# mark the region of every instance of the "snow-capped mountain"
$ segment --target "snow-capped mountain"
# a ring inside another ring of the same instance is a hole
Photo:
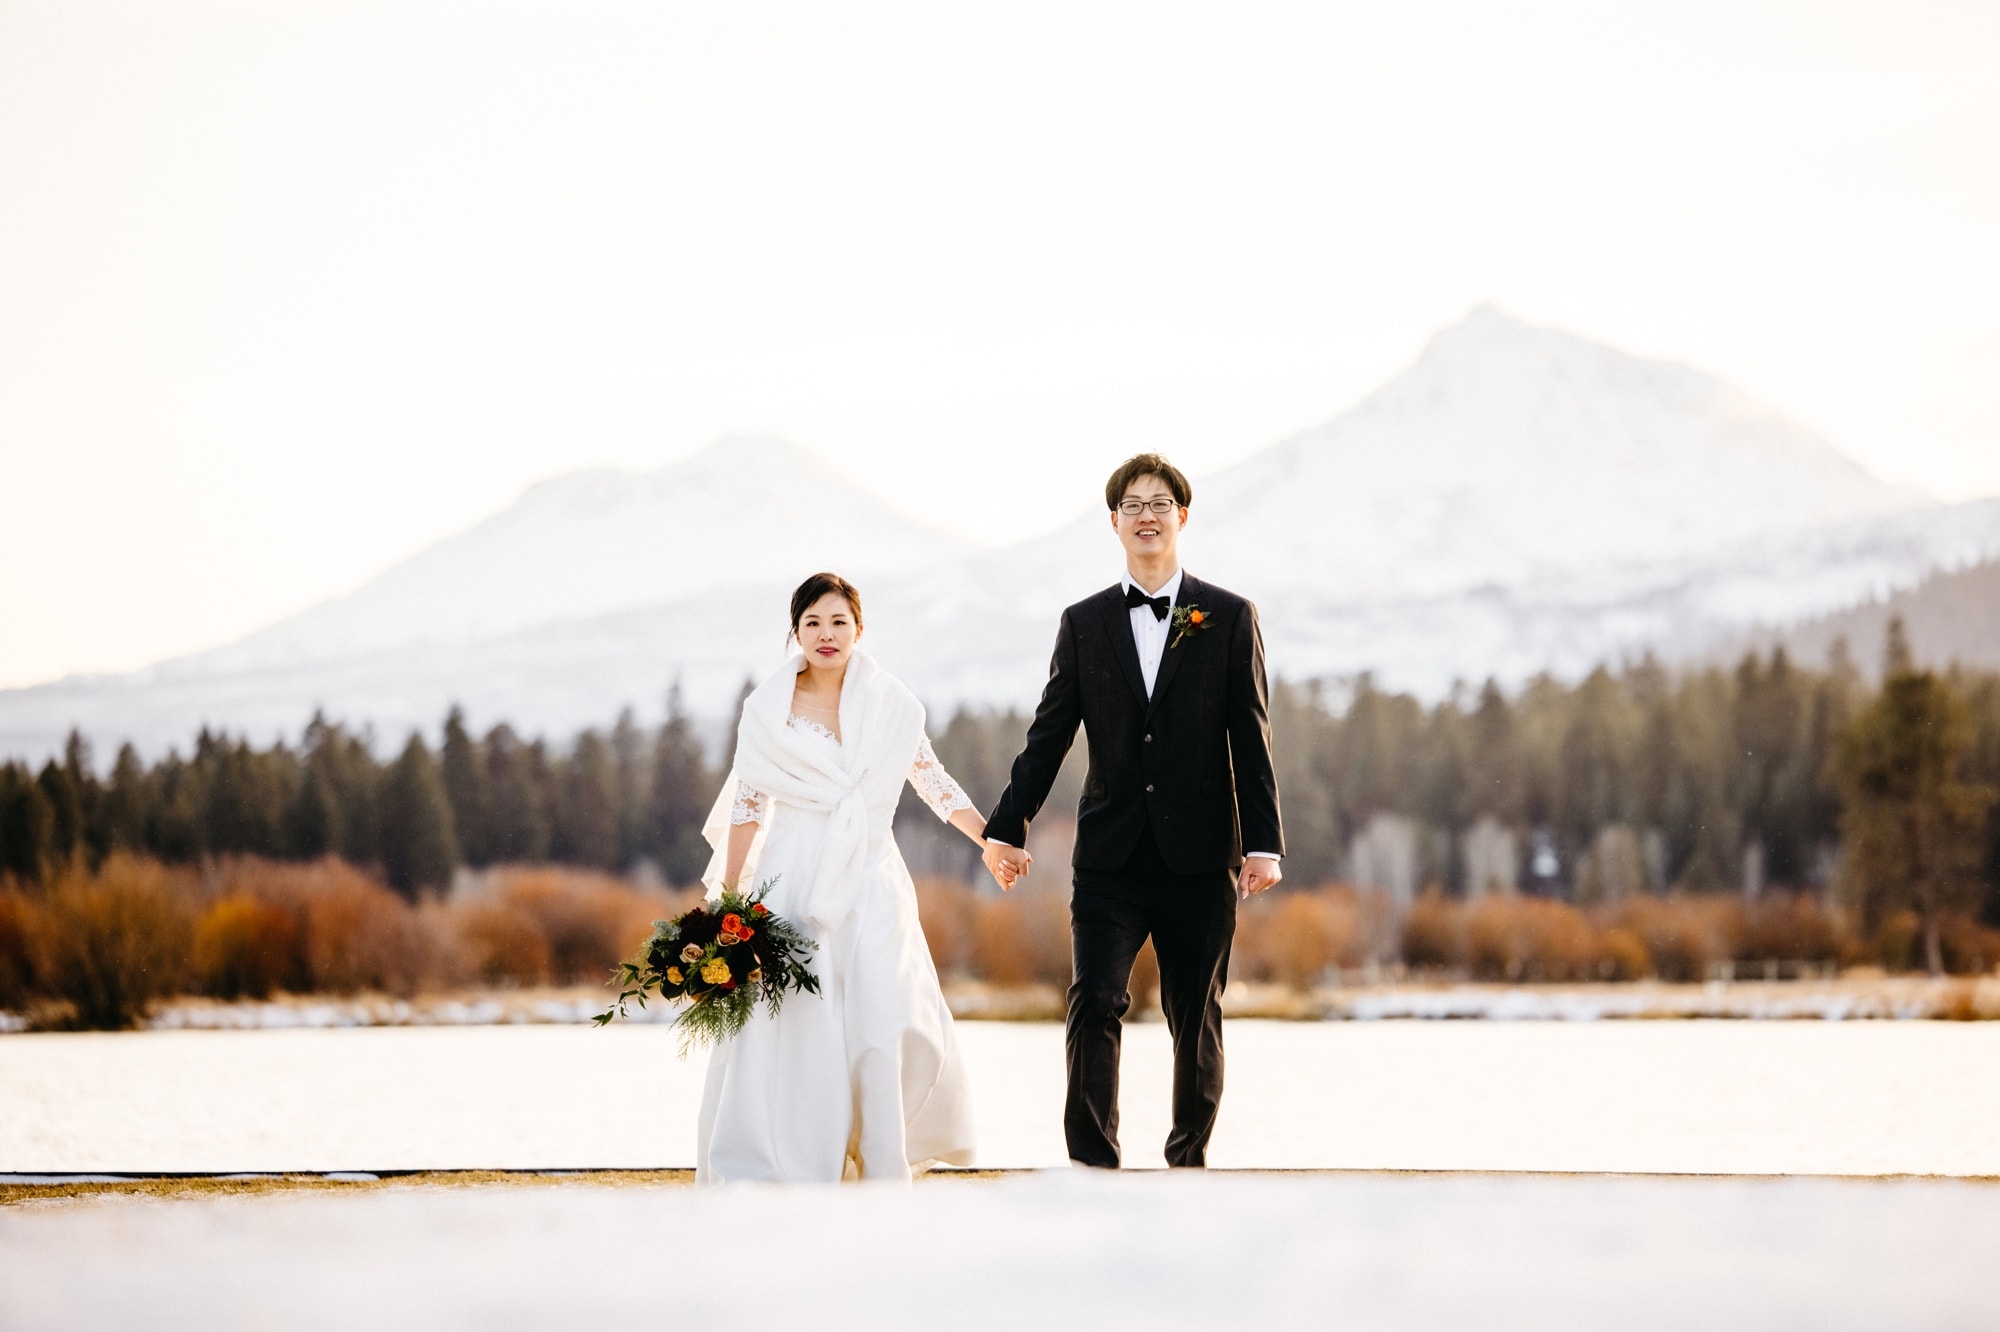
[[[1544,668],[1572,674],[1649,649],[1675,660],[1723,649],[1758,628],[1824,615],[2000,553],[2000,499],[1946,507],[1879,481],[1816,436],[1712,377],[1481,309],[1437,335],[1412,366],[1346,414],[1196,482],[1186,565],[1260,603],[1274,672],[1297,678],[1373,671],[1383,683],[1436,695],[1459,680],[1516,682]],[[804,449],[767,441],[730,441],[658,474],[582,473],[537,487],[512,509],[410,560],[355,593],[226,648],[124,676],[0,692],[0,754],[48,752],[75,723],[107,746],[127,737],[154,751],[185,741],[202,722],[265,737],[295,732],[316,705],[393,738],[463,702],[477,724],[501,720],[558,737],[605,720],[629,702],[654,715],[670,681],[682,680],[691,706],[720,714],[744,678],[777,664],[785,593],[804,569],[834,565],[862,579],[869,595],[868,645],[932,702],[1030,703],[1040,687],[1058,609],[1115,579],[1122,560],[1100,504],[1080,495],[1076,523],[1009,550],[973,550],[894,511]],[[731,536],[749,523],[770,534],[812,534],[747,550]]]
[[[507,509],[389,569],[352,593],[293,616],[228,647],[174,663],[173,674],[310,666],[401,648],[459,646],[541,625],[696,596],[721,587],[798,579],[799,571],[831,566],[865,575],[965,548],[961,536],[902,513],[817,454],[781,438],[737,437],[718,441],[683,461],[644,473],[605,468],[572,472],[532,487]],[[742,539],[750,516],[755,515],[756,542]]]

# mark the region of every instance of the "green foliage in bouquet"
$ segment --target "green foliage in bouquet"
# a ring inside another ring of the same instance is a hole
[[[644,1008],[648,993],[687,1004],[674,1023],[682,1035],[682,1056],[696,1046],[715,1044],[742,1031],[759,1001],[774,1015],[791,989],[819,993],[819,981],[801,960],[818,945],[763,905],[763,899],[776,880],[772,878],[747,896],[729,889],[671,921],[659,921],[638,956],[618,966],[611,981],[622,989],[616,1003],[593,1020],[600,1027],[625,1014],[628,1000]]]

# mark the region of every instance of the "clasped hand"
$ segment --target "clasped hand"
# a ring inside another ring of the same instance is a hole
[[[1010,890],[1017,879],[1029,873],[1033,857],[1023,849],[1001,845],[989,841],[983,848],[983,862],[1003,891]]]

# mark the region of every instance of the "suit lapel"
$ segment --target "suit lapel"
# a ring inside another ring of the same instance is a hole
[[[1155,686],[1147,710],[1149,715],[1158,705],[1177,672],[1181,660],[1192,644],[1192,638],[1183,641],[1179,647],[1172,646],[1176,631],[1169,627],[1168,646],[1164,652],[1156,675]],[[1199,603],[1202,585],[1191,575],[1183,573],[1175,604],[1179,606]]]
[[[1141,708],[1146,708],[1149,702],[1139,661],[1128,609],[1124,604],[1122,585],[1116,585],[1101,595],[1103,622],[1121,671]]]

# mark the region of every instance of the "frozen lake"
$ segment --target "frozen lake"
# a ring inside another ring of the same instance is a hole
[[[1227,1025],[1228,1087],[1211,1163],[1226,1167],[1602,1172],[2000,1175],[2000,1023],[1286,1023],[1234,1020]],[[672,1167],[689,1165],[703,1060],[678,1061],[671,1033],[661,1027],[522,1026],[0,1036],[0,1172],[238,1171],[502,1168]],[[984,1166],[1061,1165],[1062,1041],[1055,1024],[960,1023],[973,1082]],[[1123,1130],[1129,1165],[1158,1165],[1167,1124],[1168,1045],[1162,1025],[1128,1026]]]

